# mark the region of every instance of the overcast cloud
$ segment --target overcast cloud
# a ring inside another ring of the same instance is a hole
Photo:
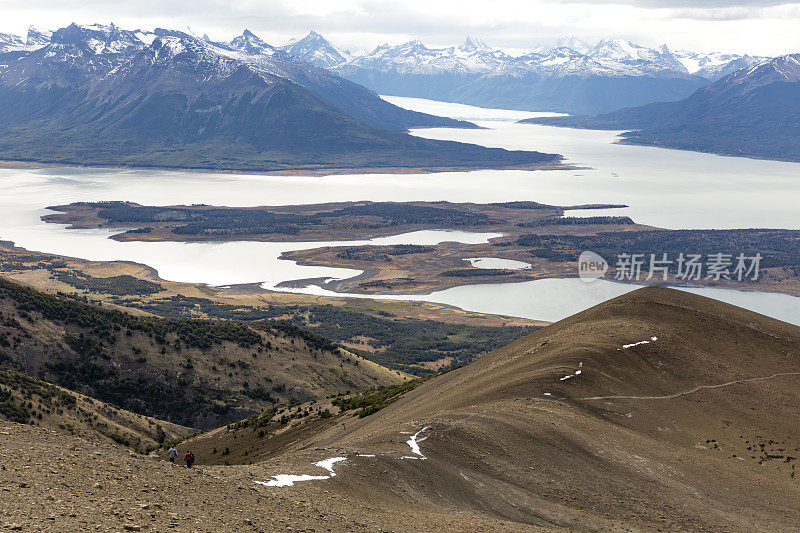
[[[282,44],[313,29],[325,35],[339,46],[353,50],[370,49],[383,42],[398,43],[417,38],[430,45],[449,45],[462,41],[467,34],[482,38],[491,45],[508,49],[524,49],[565,36],[575,36],[591,42],[604,37],[621,37],[652,46],[666,43],[672,48],[773,55],[800,51],[800,2],[791,3],[762,0],[725,2],[716,0],[616,0],[612,2],[537,0],[253,0],[159,0],[85,0],[78,3],[61,0],[0,0],[0,32],[24,33],[29,24],[52,29],[71,23],[113,22],[127,28],[190,27],[198,34],[208,33],[214,39],[227,40],[247,28],[274,44]]]

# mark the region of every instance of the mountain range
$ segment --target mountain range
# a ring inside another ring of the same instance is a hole
[[[731,155],[794,161],[800,161],[800,53],[779,57],[735,72],[695,92],[683,100],[623,109],[611,113],[585,117],[564,117],[541,119],[527,119],[523,122],[592,129],[630,130],[623,134],[621,142]]]
[[[693,91],[740,69],[754,66],[768,58],[740,54],[704,53],[670,49],[667,45],[651,48],[620,39],[603,39],[593,44],[572,37],[561,39],[548,46],[538,46],[523,54],[513,55],[490,46],[478,39],[469,37],[459,46],[430,47],[417,40],[398,45],[383,44],[368,52],[354,53],[339,48],[315,31],[281,46],[269,46],[247,30],[240,37],[221,46],[234,44],[234,48],[254,55],[290,56],[324,69],[381,94],[426,98],[489,107],[539,111],[559,111],[574,114],[598,114],[659,101],[674,101],[690,95]],[[0,53],[26,51],[47,44],[50,34],[31,27],[26,38],[0,34]],[[206,35],[197,39],[210,43]]]
[[[524,54],[515,56],[489,46],[481,40],[469,37],[459,46],[432,48],[417,40],[398,45],[382,45],[367,53],[357,54],[342,51],[314,31],[307,36],[283,48],[287,52],[383,94],[434,99],[488,107],[541,111],[558,111],[576,114],[594,114],[647,103],[682,99],[701,87],[732,72],[762,62],[765,58],[745,55],[675,51],[666,46],[650,48],[620,39],[605,39],[589,44],[574,38],[563,39],[548,47],[539,47]]]
[[[147,32],[100,25],[72,25],[55,31],[44,46],[31,45],[40,34],[31,34],[25,43],[8,37],[11,49],[0,55],[0,159],[75,164],[92,164],[260,170],[397,167],[427,168],[502,167],[558,163],[558,155],[493,149],[459,143],[423,139],[406,134],[409,127],[475,127],[468,123],[405,110],[380,99],[374,92],[265,43],[249,31],[227,43],[214,43],[184,32],[163,29]]]

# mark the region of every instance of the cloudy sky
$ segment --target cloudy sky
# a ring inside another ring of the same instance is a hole
[[[719,0],[625,0],[590,2],[586,0],[210,0],[20,0],[0,0],[0,31],[21,34],[31,24],[47,28],[61,27],[71,23],[113,22],[127,28],[189,27],[198,34],[208,33],[212,38],[227,40],[247,27],[273,44],[281,44],[312,29],[324,34],[336,44],[354,51],[368,49],[385,42],[398,43],[417,38],[430,45],[448,45],[462,41],[467,34],[479,37],[491,45],[512,50],[524,49],[565,36],[576,36],[590,42],[605,37],[621,37],[652,46],[666,43],[673,48],[772,55],[800,51],[800,2],[787,3],[769,0],[743,0],[726,2]]]

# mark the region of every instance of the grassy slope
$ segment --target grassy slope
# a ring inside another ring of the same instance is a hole
[[[436,361],[435,367],[470,361],[479,355],[504,345],[531,331],[538,324],[528,320],[466,312],[453,308],[430,303],[358,299],[336,297],[326,298],[295,294],[267,292],[246,287],[223,290],[192,284],[169,282],[159,279],[153,271],[145,266],[121,262],[90,262],[0,246],[0,271],[14,280],[34,286],[52,294],[57,292],[74,293],[139,312],[145,311],[159,316],[178,319],[203,318],[254,322],[265,319],[286,321],[340,343],[349,350],[382,365],[407,372],[422,373]]]
[[[205,427],[237,419],[292,399],[306,400],[349,389],[356,390],[403,381],[400,375],[338,348],[328,340],[292,326],[261,323],[248,325],[232,321],[174,320],[137,316],[87,303],[80,299],[52,296],[0,279],[0,346],[6,366],[87,394],[133,411],[194,427]]]
[[[141,451],[158,446],[162,442],[185,435],[190,432],[188,428],[121,409],[83,395],[30,377],[20,372],[0,367],[0,416],[9,421],[62,431],[85,438],[102,440],[128,446]]]

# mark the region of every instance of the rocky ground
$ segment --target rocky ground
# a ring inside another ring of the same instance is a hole
[[[194,470],[171,464],[156,457],[137,455],[113,445],[82,439],[59,432],[17,424],[3,423],[0,428],[0,531],[181,531],[204,532],[244,531],[317,531],[457,531],[520,531],[520,525],[480,517],[473,513],[427,509],[377,509],[373,503],[336,496],[334,487],[321,482],[298,484],[292,487],[266,487],[255,484],[253,480],[268,480],[272,474],[284,471],[274,463],[248,466],[204,466],[201,456]]]

